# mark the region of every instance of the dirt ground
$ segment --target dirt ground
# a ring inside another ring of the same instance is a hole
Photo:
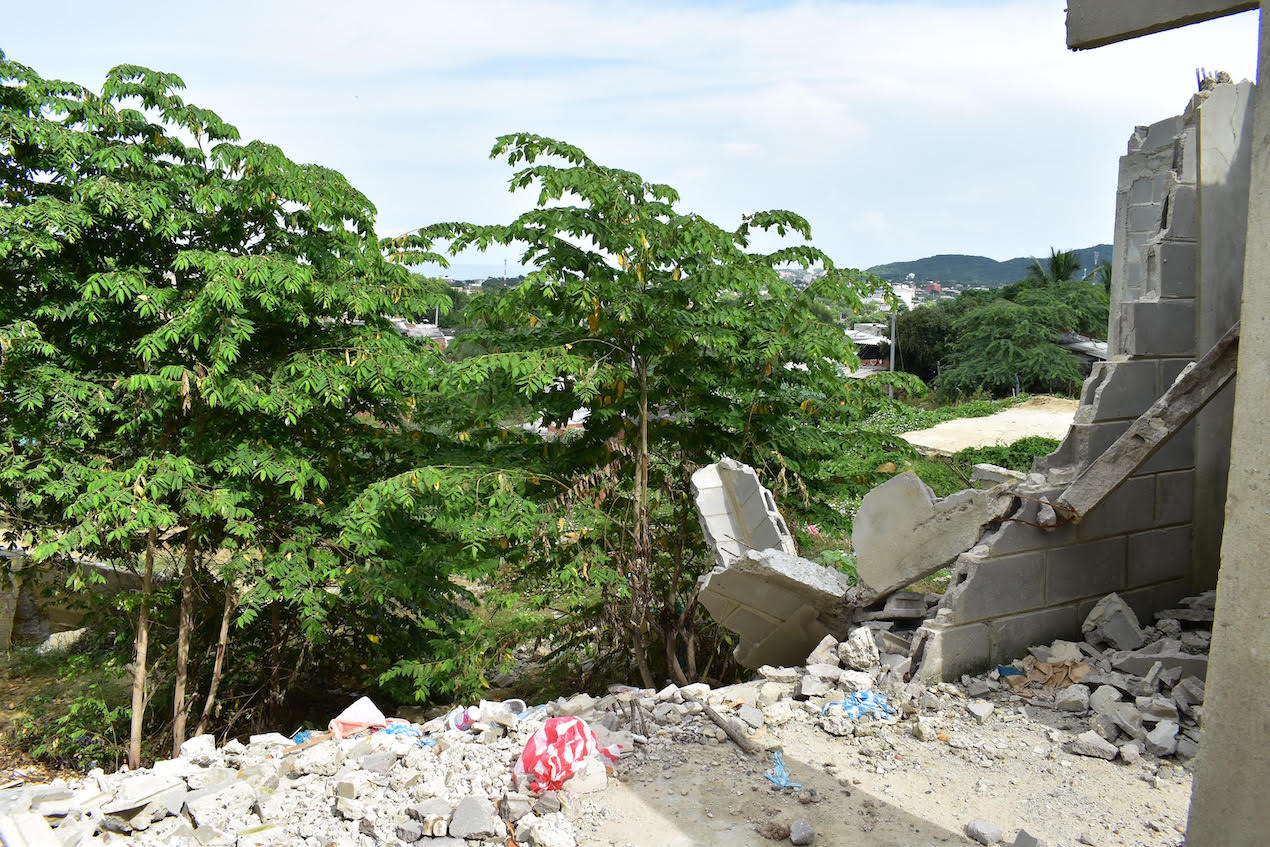
[[[1009,444],[1028,436],[1041,436],[1061,440],[1066,434],[1074,418],[1078,402],[1072,399],[1052,397],[1036,397],[990,416],[946,421],[928,429],[901,433],[902,437],[918,448],[935,452],[950,454],[966,448]]]
[[[981,726],[957,707],[932,718],[940,737],[924,742],[912,737],[903,725],[881,727],[875,736],[836,738],[809,722],[791,722],[754,736],[763,743],[780,745],[792,780],[803,784],[801,791],[776,789],[763,774],[773,766],[767,755],[749,757],[730,743],[675,735],[674,729],[654,738],[644,754],[620,762],[620,779],[603,792],[584,797],[572,813],[580,845],[681,847],[724,844],[751,847],[773,844],[755,830],[767,820],[788,825],[800,817],[816,828],[815,844],[902,847],[973,843],[963,832],[970,820],[983,819],[1003,828],[1002,844],[1011,845],[1021,828],[1052,847],[1131,845],[1157,847],[1182,843],[1190,790],[1190,773],[1174,764],[1144,760],[1133,765],[1068,754],[1061,745],[1086,727],[1084,718],[1031,706],[998,694],[996,711]]]

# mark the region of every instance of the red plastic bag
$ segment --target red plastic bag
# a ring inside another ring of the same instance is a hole
[[[609,761],[616,761],[619,753],[617,747],[600,748],[594,734],[583,720],[577,717],[555,717],[550,719],[530,738],[513,771],[516,776],[526,775],[531,779],[530,786],[531,791],[559,790],[574,773],[577,767],[589,757],[599,755],[606,757]]]

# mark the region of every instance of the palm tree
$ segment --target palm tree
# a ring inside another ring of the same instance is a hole
[[[1051,254],[1046,266],[1042,265],[1039,259],[1033,258],[1032,264],[1028,269],[1025,282],[1052,283],[1065,281],[1073,279],[1082,268],[1082,264],[1075,251],[1057,251],[1051,248]]]

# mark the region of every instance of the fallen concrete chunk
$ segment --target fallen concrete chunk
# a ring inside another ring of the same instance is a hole
[[[1025,831],[1021,829],[1016,835],[1012,847],[1046,847],[1046,843]]]
[[[865,671],[879,666],[879,652],[874,639],[873,631],[865,627],[859,627],[851,631],[847,640],[842,642],[838,648],[838,659],[844,667],[857,671]]]
[[[1091,611],[1082,625],[1082,629],[1091,643],[1106,643],[1118,650],[1134,650],[1142,646],[1145,640],[1135,613],[1117,594],[1113,593],[1104,597]]]
[[[985,723],[994,710],[994,705],[983,700],[972,700],[967,703],[967,710],[979,724]]]
[[[754,668],[764,664],[799,665],[821,643],[831,628],[844,630],[842,601],[848,587],[845,574],[779,550],[765,550],[751,553],[729,564],[717,567],[699,580],[700,596],[703,604],[719,624],[741,636],[735,655],[743,666]]]
[[[1071,742],[1070,751],[1078,755],[1101,758],[1110,761],[1118,755],[1118,748],[1098,735],[1093,729],[1080,734]]]
[[[1089,708],[1090,690],[1085,684],[1075,684],[1057,692],[1055,700],[1055,708],[1062,711],[1080,712]]]
[[[693,494],[698,508],[701,525],[707,541],[714,551],[717,565],[723,568],[751,552],[772,549],[796,556],[794,542],[769,490],[761,484],[753,468],[725,456],[718,462],[700,469],[691,478]]]
[[[965,828],[967,836],[979,843],[985,845],[993,845],[998,843],[1002,836],[1001,826],[981,820],[972,820]]]
[[[1145,743],[1147,751],[1159,757],[1172,755],[1177,749],[1177,736],[1179,728],[1178,724],[1171,721],[1161,721],[1155,729],[1146,736]]]
[[[453,813],[449,823],[448,834],[456,838],[477,840],[493,837],[505,831],[492,805],[485,797],[469,796],[460,800]]]
[[[1148,673],[1153,665],[1159,661],[1163,669],[1179,668],[1183,676],[1193,676],[1201,680],[1207,677],[1208,656],[1188,653],[1184,651],[1180,642],[1172,639],[1163,639],[1136,651],[1123,651],[1112,654],[1111,661],[1115,669],[1140,676]]]
[[[803,819],[795,819],[790,826],[790,833],[789,838],[791,843],[795,845],[809,845],[813,843],[815,839],[815,829],[809,822]]]
[[[858,574],[865,595],[884,596],[925,577],[952,561],[976,544],[987,525],[1005,516],[1013,508],[1014,498],[1001,486],[986,490],[965,490],[938,500],[930,488],[911,471],[905,471],[870,491],[864,498],[855,518],[852,542],[857,555]]]
[[[1174,701],[1183,713],[1191,714],[1195,706],[1204,704],[1205,686],[1202,680],[1196,677],[1188,676],[1180,680],[1173,688],[1171,693]]]
[[[826,635],[816,647],[806,658],[806,665],[821,664],[838,664],[839,644],[838,640],[831,635]]]

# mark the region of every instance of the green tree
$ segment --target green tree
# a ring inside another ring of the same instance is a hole
[[[139,764],[145,707],[152,696],[171,697],[174,744],[179,746],[197,692],[203,702],[199,732],[213,713],[231,634],[240,646],[236,706],[269,718],[298,674],[326,657],[355,654],[363,666],[383,667],[454,612],[451,559],[508,533],[518,516],[516,480],[492,479],[452,424],[446,386],[478,384],[487,370],[479,361],[442,378],[438,354],[397,334],[384,315],[419,318],[448,301],[438,285],[387,261],[374,233],[374,207],[336,171],[294,163],[271,144],[238,142],[238,132],[215,114],[181,100],[179,77],[130,65],[111,70],[100,93],[50,79],[0,54],[0,517],[44,568],[64,567],[70,586],[83,587],[85,558],[141,571],[141,592],[122,598],[135,623],[135,670],[129,762]],[[150,627],[172,591],[178,598],[176,649],[156,660]],[[497,518],[478,526],[470,518],[473,502],[493,511]],[[540,362],[531,386],[556,377],[550,362]],[[217,644],[193,641],[210,630]]]
[[[1000,290],[999,296],[967,305],[951,324],[955,340],[948,355],[950,364],[937,381],[940,392],[948,397],[984,391],[1000,396],[1017,388],[1028,391],[1076,393],[1083,377],[1079,359],[1056,343],[1067,332],[1099,337],[1105,334],[1108,316],[1107,295],[1101,286],[1075,280],[1043,281],[1030,278]]]
[[[896,331],[901,360],[898,364],[906,371],[928,382],[932,381],[939,375],[941,364],[947,357],[954,339],[952,301],[941,301],[900,313],[897,317]]]
[[[1079,258],[1075,251],[1057,251],[1051,247],[1051,255],[1043,266],[1039,259],[1033,258],[1025,279],[1030,282],[1051,283],[1066,281],[1074,278],[1076,274],[1080,272],[1082,266]]]
[[[535,372],[543,355],[566,350],[585,359],[584,367],[534,394],[531,416],[556,427],[590,413],[575,434],[549,441],[546,466],[562,484],[549,534],[556,542],[537,562],[546,567],[539,594],[592,598],[569,607],[569,614],[612,635],[614,654],[631,655],[645,684],[653,685],[663,673],[682,683],[709,671],[696,660],[704,638],[697,628],[695,581],[710,561],[701,543],[689,488],[690,473],[725,453],[756,466],[776,490],[787,515],[844,521],[833,505],[841,444],[876,390],[843,378],[856,357],[840,329],[818,318],[814,298],[856,306],[878,281],[835,266],[821,251],[802,243],[767,253],[749,251],[750,238],[760,230],[809,237],[807,221],[783,210],[747,215],[734,231],[677,209],[674,189],[595,162],[576,147],[529,133],[501,137],[491,153],[521,167],[511,177],[512,190],[537,188],[537,205],[507,225],[437,224],[407,240],[406,248],[430,250],[442,240],[453,254],[473,246],[524,245],[521,264],[538,269],[501,298],[476,298],[469,307],[490,330],[472,333],[473,343],[502,354],[513,373]],[[822,264],[828,271],[801,293],[780,278],[775,266]]]

